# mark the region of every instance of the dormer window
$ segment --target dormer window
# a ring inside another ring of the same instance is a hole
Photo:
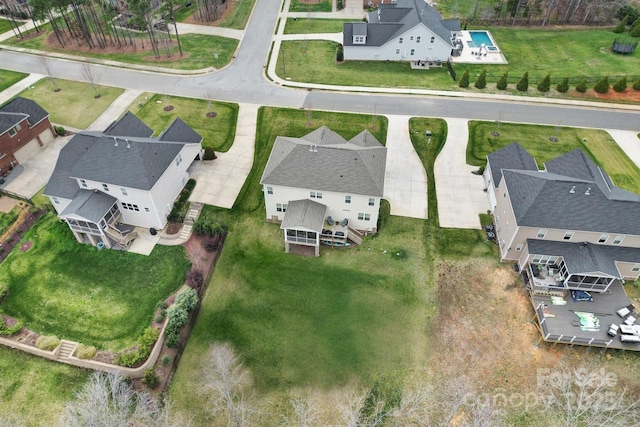
[[[363,35],[357,35],[353,36],[353,43],[356,44],[365,44],[366,40],[366,37]]]

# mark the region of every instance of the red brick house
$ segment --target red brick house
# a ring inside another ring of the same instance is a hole
[[[4,175],[14,166],[24,162],[34,155],[46,144],[53,140],[55,136],[55,131],[49,120],[49,113],[32,100],[18,97],[0,107],[0,175]]]

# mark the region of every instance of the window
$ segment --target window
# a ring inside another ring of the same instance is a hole
[[[410,38],[410,41],[413,41],[414,39],[414,38],[412,35]]]
[[[566,232],[563,237],[563,240],[571,240],[572,236],[573,238],[574,232]]]
[[[139,206],[134,204],[126,203],[122,202],[122,205],[123,209],[128,210],[139,212]]]
[[[633,272],[637,272],[640,271],[640,263],[636,264],[635,264],[631,271]]]
[[[608,234],[605,234],[601,235],[598,241],[598,243],[605,243],[608,239],[610,236]]]
[[[83,179],[81,179],[79,180],[81,187],[86,188],[87,188],[87,184],[85,180]]]
[[[521,251],[523,246],[522,244],[518,244],[516,247],[516,251]]]
[[[317,192],[316,194],[316,198],[321,199],[323,198],[322,192]]]
[[[126,188],[122,187],[120,188],[122,195],[123,195],[127,196],[128,194]]]
[[[310,198],[316,198],[316,192],[312,192],[314,191],[310,192]]]
[[[147,207],[144,208],[145,212],[150,212],[150,209]]]
[[[109,191],[109,188],[107,184],[103,183],[102,186],[103,190],[105,191]]]
[[[401,36],[399,39],[399,44],[402,44],[403,43],[403,39]]]
[[[59,199],[57,197],[53,197],[51,198],[52,200],[55,204],[59,204]]]
[[[175,157],[175,162],[176,166],[179,166],[182,160],[181,154],[179,152],[176,158]]]
[[[269,186],[267,188],[267,194],[272,195],[273,193],[273,188]]]
[[[370,214],[366,213],[358,213],[358,220],[370,221]]]
[[[543,239],[546,235],[548,231],[547,229],[540,229],[537,234],[536,237],[536,238],[541,239]]]
[[[415,52],[415,49],[411,49],[410,51],[410,55],[412,55],[413,56]]]
[[[14,128],[9,129],[8,133],[10,137],[14,137],[17,133],[15,126]]]
[[[354,36],[354,43],[357,44],[363,44],[365,43],[365,39],[364,36],[360,35],[356,35],[358,36]]]
[[[420,43],[421,39],[421,37],[419,36],[416,37],[416,42],[419,43]]]
[[[375,199],[373,198],[369,198],[368,203],[369,206],[374,206],[375,204]]]
[[[431,43],[434,43],[435,39],[435,38],[433,35],[430,40]]]
[[[287,206],[287,204],[276,203],[276,208],[277,212],[286,212]]]
[[[345,198],[345,203],[350,204],[351,202],[351,197],[350,195],[346,195]]]
[[[616,236],[612,243],[615,245],[617,245],[621,244],[624,239],[624,236],[619,235],[617,236]]]
[[[400,49],[396,49],[396,53],[395,51],[396,54],[400,54]]]

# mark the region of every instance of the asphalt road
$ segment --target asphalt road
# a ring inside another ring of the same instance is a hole
[[[489,100],[458,97],[403,95],[379,95],[286,88],[268,81],[264,73],[281,4],[280,0],[259,0],[256,5],[236,57],[228,67],[206,75],[188,76],[171,75],[99,65],[90,65],[96,69],[99,83],[109,85],[171,95],[203,98],[209,95],[218,100],[284,107],[383,114],[391,114],[504,121],[569,126],[602,128],[640,131],[640,111],[619,110],[605,104],[597,107],[588,107],[573,105],[548,105],[522,101]],[[26,72],[44,73],[44,69],[37,56],[0,50],[0,68]],[[82,81],[82,64],[77,62],[50,58],[55,77]]]

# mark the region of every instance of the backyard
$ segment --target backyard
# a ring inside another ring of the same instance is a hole
[[[23,79],[27,76],[27,74],[6,70],[0,69],[0,92],[13,85]]]

